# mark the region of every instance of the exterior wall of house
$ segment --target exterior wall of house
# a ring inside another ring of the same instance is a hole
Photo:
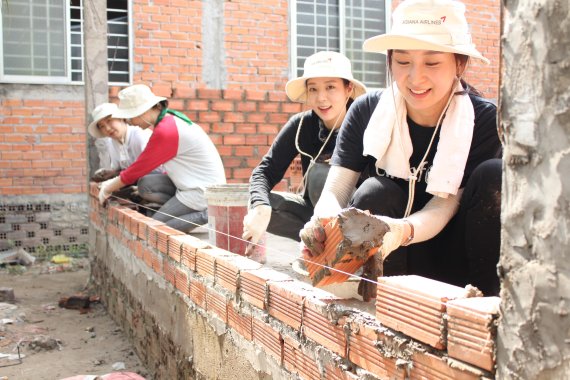
[[[270,1],[246,0],[226,2],[219,0],[196,1],[176,0],[145,1],[132,0],[133,58],[133,83],[147,83],[159,95],[168,97],[172,108],[181,110],[208,132],[220,151],[229,182],[246,182],[252,169],[259,161],[288,117],[301,110],[303,106],[288,102],[283,90],[289,75],[289,33],[288,2],[279,0]],[[0,84],[0,250],[15,244],[28,248],[38,247],[38,242],[15,232],[10,209],[27,209],[22,215],[32,220],[36,209],[59,202],[77,205],[60,208],[72,210],[55,220],[48,218],[48,232],[65,228],[67,221],[82,217],[84,221],[69,223],[79,230],[87,226],[87,216],[86,211],[87,162],[85,106],[83,86],[71,86]],[[474,62],[466,79],[488,97],[497,99],[499,44],[499,0],[470,0],[466,2],[477,46],[493,63],[487,66]],[[291,174],[280,188],[285,189],[298,180],[298,166],[294,162]],[[109,98],[115,100],[120,87],[110,87]],[[59,242],[68,250],[70,244]]]

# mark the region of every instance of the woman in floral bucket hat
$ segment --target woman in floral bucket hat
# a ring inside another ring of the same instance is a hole
[[[305,61],[303,76],[290,80],[286,85],[286,93],[290,100],[306,104],[310,110],[294,115],[279,132],[268,152],[253,172],[250,179],[250,209],[244,220],[243,238],[257,243],[265,231],[293,239],[299,240],[299,231],[312,215],[314,205],[320,195],[329,168],[328,161],[334,148],[337,134],[348,109],[356,98],[366,92],[365,86],[353,77],[349,59],[339,52],[323,51],[309,56]],[[270,191],[279,183],[292,162],[300,154],[303,177],[303,185],[296,194]]]
[[[204,191],[207,186],[226,183],[225,174],[222,161],[216,148],[205,132],[182,113],[167,108],[168,104],[166,98],[154,95],[148,85],[138,84],[122,89],[118,95],[120,103],[113,117],[128,120],[130,124],[146,129],[152,126],[153,132],[145,149],[134,163],[116,177],[100,184],[99,201],[103,204],[113,191],[138,181],[138,189],[140,196],[150,201],[149,193],[158,198],[157,203],[167,200],[152,217],[163,222],[172,227],[187,232],[207,222],[207,202],[205,198]],[[149,173],[162,164],[167,175]]]
[[[500,228],[501,161],[502,147],[496,130],[496,107],[465,82],[463,76],[471,59],[488,62],[473,44],[465,16],[465,6],[456,0],[404,0],[394,12],[391,32],[365,40],[363,50],[385,54],[391,81],[387,89],[371,93],[355,101],[339,134],[330,172],[314,216],[302,231],[303,254],[308,257],[319,254],[324,243],[319,218],[336,216],[345,207],[349,206],[368,211],[389,226],[390,231],[384,236],[377,255],[365,265],[364,276],[375,280],[379,271],[376,262],[385,259],[384,274],[417,274],[462,286],[471,283],[488,295],[496,295],[500,289],[496,266],[499,258]],[[375,283],[362,280],[359,289],[365,301],[375,297]],[[369,176],[353,195],[352,190],[363,173]]]

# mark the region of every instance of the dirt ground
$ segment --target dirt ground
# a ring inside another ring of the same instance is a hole
[[[88,309],[82,310],[61,308],[58,304],[61,298],[77,294],[85,290],[89,277],[88,261],[84,259],[75,259],[74,265],[59,266],[48,263],[37,263],[23,271],[18,267],[0,268],[0,288],[13,288],[16,302],[0,302],[0,380],[56,380],[78,375],[104,375],[115,371],[134,372],[149,380],[148,373],[129,343],[125,334],[110,317],[101,303],[91,302]],[[16,359],[18,342],[22,356],[21,361]]]

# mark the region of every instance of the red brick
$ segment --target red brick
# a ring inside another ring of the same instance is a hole
[[[297,330],[301,327],[304,303],[304,299],[310,292],[312,288],[310,285],[296,280],[292,281],[278,282],[268,282],[269,290],[269,298],[268,311],[271,316]]]
[[[406,379],[406,369],[396,367],[396,358],[384,356],[378,348],[378,344],[385,344],[389,347],[395,343],[391,335],[390,338],[382,332],[382,325],[370,322],[366,323],[364,318],[362,321],[351,319],[349,323],[348,350],[348,357],[350,361],[372,373],[380,378],[399,379]]]
[[[341,356],[346,357],[346,337],[343,329],[344,319],[332,321],[329,318],[331,305],[337,303],[341,299],[324,291],[320,292],[315,288],[314,296],[307,296],[305,299],[302,323],[302,332],[310,339]]]
[[[164,277],[166,281],[170,283],[174,286],[176,285],[175,278],[176,271],[176,267],[174,263],[166,257],[164,257],[163,261]]]
[[[168,254],[168,241],[171,236],[175,236],[186,235],[180,231],[166,225],[156,226],[157,236],[157,247],[160,252],[166,255]]]
[[[438,349],[445,349],[445,339],[442,335],[445,325],[444,316],[447,300],[463,298],[467,295],[466,289],[418,276],[394,276],[392,277],[382,277],[378,278],[376,306],[376,318],[384,325],[394,329]]]
[[[197,305],[206,311],[206,285],[201,281],[190,276],[190,299]]]
[[[456,366],[453,367],[446,363],[443,358],[426,352],[417,352],[412,355],[413,363],[409,372],[409,378],[412,380],[420,379],[439,380],[451,380],[455,379],[468,380],[473,380],[480,379],[482,374],[481,372],[474,368],[470,369],[468,365],[466,365],[461,369]]]
[[[235,256],[221,256],[216,259],[215,282],[236,295],[237,293],[239,277],[241,272],[248,270],[260,269],[262,265],[254,261],[242,256],[237,255]]]
[[[214,281],[215,275],[215,265],[217,257],[230,256],[234,256],[236,255],[228,251],[223,250],[216,247],[210,247],[208,248],[202,248],[197,250],[196,255],[196,272],[202,276],[210,278]]]
[[[283,336],[284,340],[283,353],[283,366],[292,373],[296,373],[304,379],[320,379],[321,375],[313,353],[304,350],[304,346],[289,336]]]
[[[232,328],[239,334],[246,339],[250,341],[253,339],[252,314],[251,309],[243,307],[232,301],[228,304],[227,309],[228,325]]]
[[[260,309],[266,310],[269,293],[268,282],[293,281],[293,278],[283,273],[267,268],[263,268],[258,270],[244,271],[240,273],[240,297],[246,301]]]
[[[199,99],[220,99],[222,98],[222,94],[221,90],[209,89],[208,89],[201,88],[196,90],[196,97]]]
[[[479,297],[450,301],[447,303],[448,321],[448,331],[447,339],[449,356],[469,363],[489,371],[494,372],[495,362],[495,353],[496,321],[498,317],[500,302],[500,298],[496,297]]]
[[[173,236],[169,236],[168,243],[168,256],[173,260],[178,263],[181,261],[182,248],[183,240],[182,236],[186,236],[184,235],[171,235]]]
[[[227,323],[227,317],[228,313],[227,310],[228,302],[225,296],[219,293],[214,289],[210,287],[206,287],[206,310],[216,315],[225,323]]]
[[[184,269],[176,267],[175,270],[175,287],[181,292],[187,296],[191,295],[190,287],[191,289],[190,283],[188,279],[188,276]]]
[[[254,317],[252,319],[252,340],[257,344],[264,348],[264,350],[276,360],[280,366],[282,365],[283,343],[283,339],[278,328],[273,328],[272,325]]]

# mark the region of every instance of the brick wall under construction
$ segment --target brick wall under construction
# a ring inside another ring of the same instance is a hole
[[[123,206],[101,207],[97,200],[97,188],[92,184],[90,202],[90,244],[92,248],[94,284],[112,316],[126,331],[140,356],[156,379],[270,379],[493,379],[495,366],[495,337],[499,298],[475,296],[465,289],[416,276],[380,277],[377,297],[373,305],[339,297],[251,260],[213,246],[209,242],[181,233]]]

